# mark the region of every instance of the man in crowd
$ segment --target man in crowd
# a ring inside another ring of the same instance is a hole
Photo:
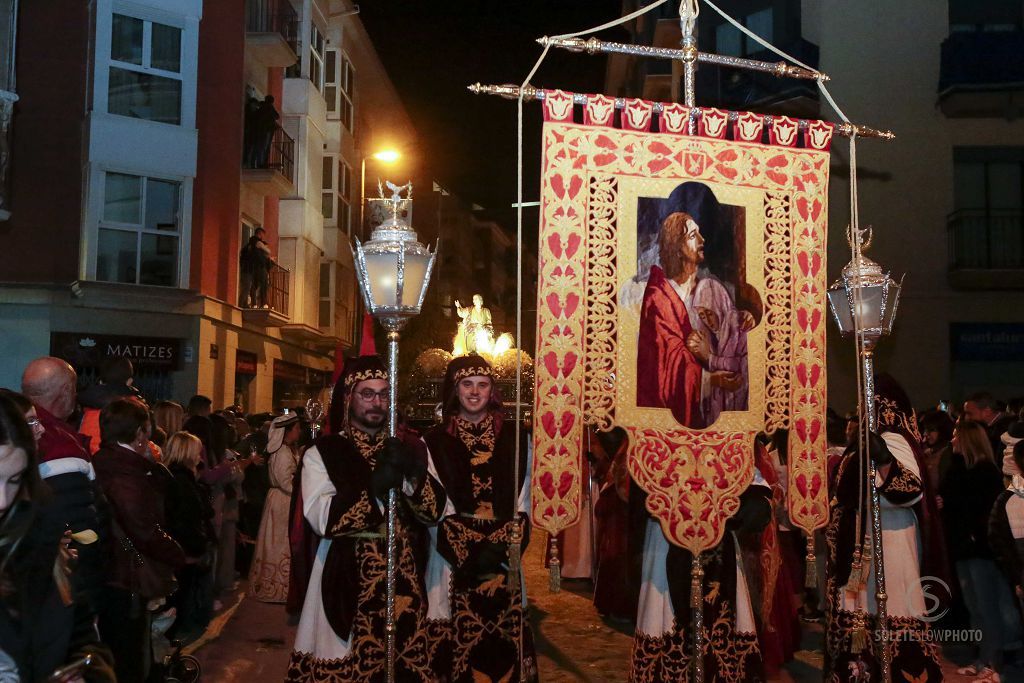
[[[386,680],[385,634],[386,620],[386,503],[390,489],[398,489],[396,605],[396,670],[400,681],[435,681],[429,662],[425,624],[427,606],[419,550],[426,537],[425,524],[438,520],[445,503],[444,491],[428,470],[426,454],[419,442],[409,438],[385,438],[390,377],[377,355],[365,355],[348,362],[334,390],[331,414],[331,434],[321,438],[303,456],[300,473],[301,497],[296,503],[318,545],[311,569],[306,573],[303,553],[293,551],[293,573],[300,582],[308,579],[307,587],[291,588],[305,595],[287,679],[293,683],[332,680],[377,682]]]
[[[89,454],[82,439],[66,421],[75,412],[77,375],[68,363],[56,357],[41,357],[29,363],[22,376],[22,393],[35,405],[38,418],[45,431],[38,443],[40,474],[46,481],[52,493],[49,503],[42,510],[37,523],[59,529],[58,534],[67,528],[76,533],[91,529],[103,540],[107,537],[107,520],[98,511],[94,473]],[[86,598],[95,610],[105,578],[105,560],[103,556],[103,542],[86,545],[72,543],[79,554],[78,569],[73,573],[74,590]]]
[[[209,397],[202,395],[196,395],[191,397],[187,405],[186,410],[187,417],[192,417],[196,416],[205,417],[209,417],[212,411],[212,401]]]
[[[1002,435],[1014,420],[1013,416],[1001,410],[998,403],[990,392],[978,392],[967,397],[964,404],[964,415],[966,419],[979,422],[985,426],[992,448],[993,453],[1001,453],[1004,447],[1001,440]]]
[[[90,386],[79,394],[78,401],[83,406],[82,422],[78,430],[80,434],[88,438],[87,446],[91,454],[100,448],[100,439],[99,416],[102,409],[114,399],[125,397],[141,397],[140,392],[133,385],[134,368],[130,360],[123,357],[116,357],[106,361],[101,368],[98,383]]]

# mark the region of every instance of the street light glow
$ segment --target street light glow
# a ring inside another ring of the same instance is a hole
[[[392,163],[398,160],[402,156],[398,151],[391,149],[386,149],[372,155],[374,159],[387,163]]]

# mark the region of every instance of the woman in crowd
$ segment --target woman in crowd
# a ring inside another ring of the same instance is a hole
[[[110,653],[98,641],[87,602],[71,600],[66,580],[69,562],[73,557],[60,537],[33,523],[37,506],[47,497],[48,492],[38,473],[34,432],[24,418],[26,398],[5,390],[0,397],[0,673],[12,675],[15,680],[31,681],[44,680],[56,669],[92,654],[95,663],[81,673],[86,681],[113,681],[113,673],[109,666]]]
[[[182,430],[184,419],[184,411],[181,405],[172,401],[162,400],[154,404],[153,413],[153,418],[154,426],[162,430],[168,437]]]
[[[213,512],[209,498],[209,489],[197,479],[197,469],[202,457],[202,444],[198,438],[186,432],[179,432],[171,435],[164,452],[164,462],[174,478],[169,486],[166,504],[167,532],[179,543],[185,554],[185,565],[176,572],[178,587],[170,602],[176,608],[177,617],[169,635],[187,642],[197,638],[209,623],[212,605],[208,598],[208,592],[203,589],[203,580],[211,572],[216,541],[212,525]]]
[[[289,514],[294,474],[299,460],[298,443],[303,426],[297,414],[291,413],[276,418],[272,424],[268,446],[270,489],[265,500],[254,557],[249,576],[250,581],[249,590],[252,596],[264,602],[275,603],[284,603],[287,597],[290,573]]]
[[[969,613],[972,627],[981,630],[982,637],[976,662],[957,671],[963,675],[977,676],[976,681],[999,681],[1004,646],[1020,639],[1019,620],[1007,585],[996,566],[993,553],[988,541],[988,525],[993,507],[1003,488],[1002,475],[994,460],[990,443],[984,425],[962,419],[954,430],[952,438],[953,457],[948,470],[940,485],[940,493],[943,503],[942,511],[949,554],[955,565],[964,601]]]
[[[146,681],[152,663],[150,614],[173,590],[173,572],[185,564],[185,556],[180,546],[166,531],[164,501],[170,477],[166,468],[146,457],[150,430],[149,413],[136,399],[115,399],[102,410],[100,417],[101,448],[93,458],[98,483],[110,504],[114,537],[105,595],[99,613],[99,627],[103,640],[114,652],[118,681]]]

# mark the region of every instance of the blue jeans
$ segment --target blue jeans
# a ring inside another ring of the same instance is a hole
[[[1019,646],[1022,629],[1014,598],[1004,577],[992,559],[973,558],[956,562],[956,569],[965,603],[969,613],[972,628],[980,630],[982,635],[979,662],[998,671],[1002,668],[1003,648]]]

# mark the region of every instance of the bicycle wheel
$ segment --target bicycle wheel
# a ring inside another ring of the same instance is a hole
[[[196,657],[189,655],[180,655],[171,664],[165,681],[168,683],[198,683],[201,678],[201,665]]]

